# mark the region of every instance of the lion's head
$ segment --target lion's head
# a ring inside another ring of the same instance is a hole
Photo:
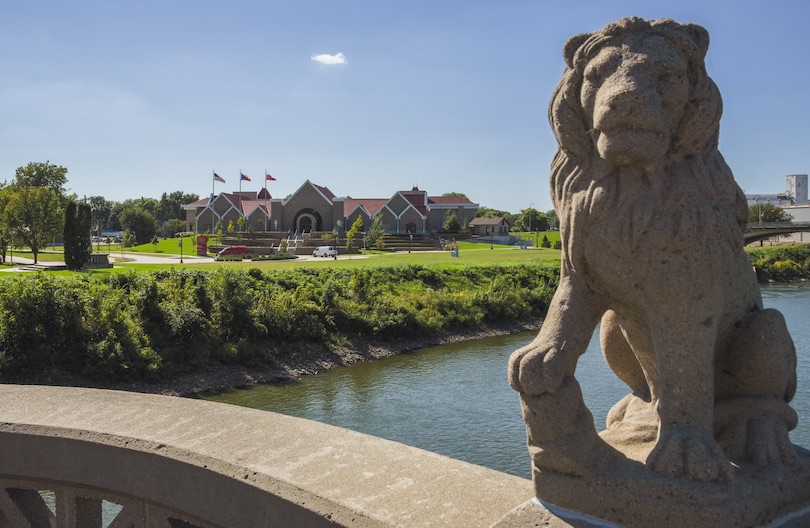
[[[706,73],[704,59],[709,43],[708,33],[700,26],[677,23],[671,20],[646,21],[638,18],[627,18],[605,26],[601,31],[575,36],[566,43],[563,51],[567,67],[550,103],[549,118],[559,144],[559,150],[552,166],[552,188],[556,207],[565,229],[572,208],[594,210],[594,203],[600,200],[615,207],[639,207],[635,204],[621,204],[621,197],[609,195],[630,183],[609,182],[611,178],[618,180],[629,171],[643,175],[631,183],[649,186],[653,212],[655,200],[665,200],[673,194],[673,184],[681,195],[685,189],[704,200],[717,201],[717,207],[729,214],[738,231],[745,220],[744,198],[717,148],[722,103],[718,89]],[[572,204],[573,196],[578,193],[577,203]],[[624,211],[637,217],[637,211]]]

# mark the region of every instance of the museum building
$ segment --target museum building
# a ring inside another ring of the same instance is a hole
[[[273,198],[267,190],[213,194],[209,197],[185,205],[187,229],[199,233],[213,233],[221,228],[224,232],[231,221],[236,226],[240,218],[245,218],[243,230],[300,233],[315,231],[331,231],[340,223],[343,229],[348,229],[358,217],[363,219],[364,230],[368,229],[376,215],[381,215],[385,232],[391,234],[425,234],[441,231],[446,216],[451,210],[457,217],[460,225],[466,226],[475,216],[479,205],[459,196],[430,196],[424,191],[415,186],[411,190],[395,192],[390,198],[362,198],[358,199],[338,197],[326,187],[317,185],[307,180],[294,193],[283,199]]]

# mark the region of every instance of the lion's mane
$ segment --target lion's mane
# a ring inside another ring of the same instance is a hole
[[[651,218],[666,211],[677,211],[682,220],[675,224],[679,230],[694,229],[699,224],[714,223],[732,247],[739,246],[747,216],[746,200],[718,149],[719,123],[723,107],[719,91],[706,72],[704,61],[709,42],[708,34],[702,27],[689,24],[682,25],[670,20],[646,21],[639,18],[625,18],[597,32],[575,36],[566,43],[563,53],[567,66],[562,79],[555,91],[549,109],[549,119],[559,145],[552,167],[551,183],[554,204],[560,218],[562,235],[570,257],[583,242],[577,236],[587,225],[573,225],[573,222],[606,222],[622,243],[632,245],[645,234]],[[629,34],[643,32],[664,38],[688,63],[690,94],[683,118],[674,133],[660,171],[635,182],[620,179],[616,170],[600,158],[592,141],[589,121],[580,102],[585,68],[602,48]],[[639,202],[637,193],[622,192],[626,185],[644,185],[646,199]]]

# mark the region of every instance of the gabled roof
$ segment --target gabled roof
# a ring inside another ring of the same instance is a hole
[[[369,198],[367,199],[346,199],[344,202],[344,213],[347,217],[356,209],[359,207],[365,210],[366,213],[370,216],[376,215],[388,201],[388,199]]]
[[[245,216],[250,216],[258,209],[266,214],[265,203],[263,200],[243,200],[242,205],[242,211]],[[270,203],[268,203],[268,208],[270,207]]]
[[[330,191],[327,187],[321,186],[315,184],[311,184],[315,187],[327,198],[330,202],[334,200],[335,196],[336,195]]]
[[[194,210],[198,208],[203,208],[207,206],[209,202],[210,198],[204,198],[188,204],[186,204],[181,207],[185,210]]]
[[[297,195],[305,186],[310,186],[316,190],[328,203],[332,204],[335,196],[328,188],[314,184],[310,180],[306,180],[299,188],[288,197],[283,200],[282,203],[285,204],[291,199]]]
[[[477,217],[469,222],[469,226],[495,226],[503,223],[510,224],[502,217]]]

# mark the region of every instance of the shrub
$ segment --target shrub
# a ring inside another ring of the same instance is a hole
[[[427,268],[420,266],[351,269],[309,268],[270,271],[223,268],[212,271],[171,269],[147,273],[129,272],[117,275],[60,277],[32,275],[0,280],[0,374],[59,370],[107,381],[126,379],[154,379],[200,368],[210,361],[249,364],[267,363],[288,344],[299,342],[342,343],[356,339],[397,339],[541,315],[545,312],[558,280],[559,267],[537,265],[460,268]]]

